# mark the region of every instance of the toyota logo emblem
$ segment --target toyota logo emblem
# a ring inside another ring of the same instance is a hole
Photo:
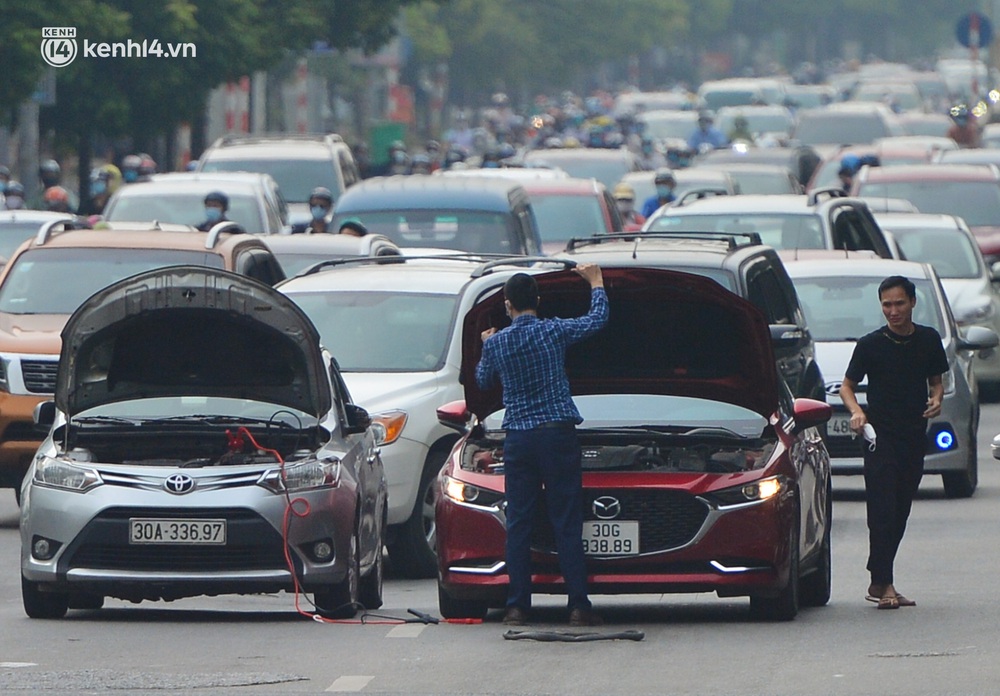
[[[173,474],[164,481],[164,487],[167,492],[177,495],[187,494],[194,489],[195,483],[194,479],[185,474]]]
[[[598,519],[607,520],[616,518],[621,512],[621,505],[618,499],[611,496],[602,496],[593,500],[592,507],[593,513]]]

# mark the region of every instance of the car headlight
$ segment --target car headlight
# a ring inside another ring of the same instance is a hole
[[[395,442],[400,436],[407,421],[408,416],[405,411],[394,410],[372,415],[372,429],[375,435],[377,442],[381,445],[386,445]]]
[[[949,369],[942,374],[943,393],[947,395],[955,393],[956,388],[954,375],[952,369]]]
[[[100,475],[95,469],[74,465],[64,460],[47,457],[40,457],[36,462],[32,480],[34,484],[78,492],[85,492],[104,483]]]
[[[322,460],[312,460],[283,467],[284,473],[281,468],[270,469],[261,476],[257,484],[276,493],[280,493],[328,487],[335,487],[339,485],[341,472],[339,459],[330,457]]]
[[[750,483],[714,492],[706,496],[715,500],[721,506],[739,505],[754,502],[759,502],[773,498],[779,495],[785,490],[787,485],[783,476],[774,476]]]
[[[9,370],[10,359],[4,357],[0,357],[0,391],[9,392],[10,391],[8,374]]]
[[[988,301],[978,306],[974,307],[967,311],[956,317],[956,322],[960,325],[965,326],[965,325],[981,323],[993,317],[995,313],[995,309],[992,302]]]
[[[503,494],[464,482],[446,475],[443,488],[445,496],[457,502],[489,508],[497,508],[503,500]]]

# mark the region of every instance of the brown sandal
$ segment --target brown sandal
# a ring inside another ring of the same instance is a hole
[[[878,600],[877,609],[881,610],[886,609],[897,609],[901,606],[897,597],[893,595],[885,595]]]

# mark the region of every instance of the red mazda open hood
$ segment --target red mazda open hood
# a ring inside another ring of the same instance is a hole
[[[629,267],[602,269],[610,302],[610,322],[597,334],[569,348],[566,364],[573,394],[659,394],[705,398],[742,406],[767,417],[776,410],[778,402],[778,380],[768,326],[763,315],[751,304],[707,278],[675,271]],[[505,315],[502,293],[498,292],[471,309],[464,319],[462,377],[468,409],[481,419],[502,408],[502,389],[480,390],[475,382],[475,369],[482,352],[481,332],[490,327],[504,328],[511,322]],[[587,284],[571,270],[536,275],[541,298],[539,317],[575,317],[587,313],[591,296]]]

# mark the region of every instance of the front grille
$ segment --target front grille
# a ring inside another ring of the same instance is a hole
[[[22,377],[26,388],[30,393],[51,394],[55,391],[58,364],[58,360],[21,360]]]
[[[596,520],[592,507],[593,499],[603,496],[612,496],[620,502],[621,510],[617,520],[639,522],[640,553],[652,553],[680,547],[690,542],[701,528],[709,512],[708,506],[689,494],[674,490],[654,490],[584,489],[583,520]],[[532,547],[537,550],[551,553],[555,552],[555,540],[543,497],[539,502],[533,524]]]
[[[859,458],[863,456],[863,445],[867,444],[865,440],[859,436],[858,438],[842,437],[834,437],[832,436],[827,439],[826,445],[830,456],[834,458]]]
[[[193,572],[267,570],[287,568],[280,534],[254,511],[243,509],[185,509],[113,508],[103,512],[92,520],[68,548],[60,565],[67,569],[80,568],[114,570]],[[133,545],[129,543],[129,519],[133,517],[182,518],[222,518],[227,520],[227,543],[223,546],[158,545]]]

